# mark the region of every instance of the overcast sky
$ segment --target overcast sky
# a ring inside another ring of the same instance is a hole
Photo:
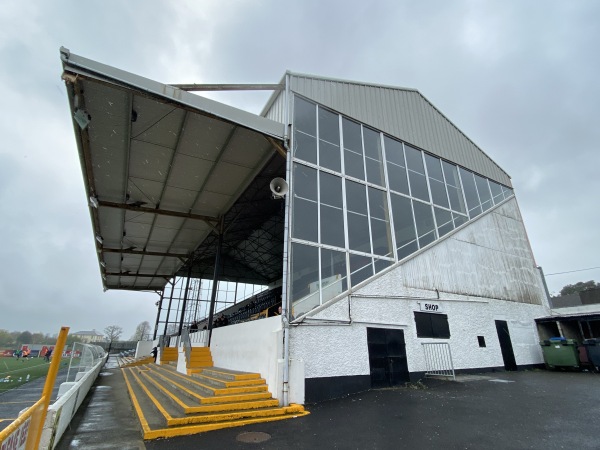
[[[60,45],[69,48],[73,53],[165,83],[277,83],[285,70],[417,89],[510,174],[537,262],[549,274],[600,266],[599,224],[600,144],[600,1],[562,1],[402,1],[227,1],[6,1],[0,8],[0,278],[0,329],[56,333],[63,324],[75,331],[104,328],[112,324],[124,327],[123,339],[131,337],[137,324],[145,320],[155,324],[157,294],[114,291],[103,293],[90,220],[59,57]],[[225,93],[212,97],[258,114],[269,95],[265,93]],[[600,278],[600,268],[547,277],[550,292],[556,292],[566,284]]]

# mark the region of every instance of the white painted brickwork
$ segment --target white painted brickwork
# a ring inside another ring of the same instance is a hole
[[[369,364],[366,331],[367,326],[404,329],[410,373],[426,371],[422,342],[449,342],[456,370],[486,367],[500,367],[504,366],[494,320],[507,320],[517,365],[540,364],[543,360],[533,319],[549,314],[541,280],[532,256],[516,201],[512,199],[401,265],[381,275],[355,293],[320,311],[305,321],[307,325],[292,327],[290,344],[292,358],[304,360],[306,378],[361,375],[369,375]],[[419,310],[419,302],[429,299],[440,305],[442,313],[447,314],[452,338],[438,340],[417,338],[413,312]],[[479,347],[477,336],[485,336],[486,348]]]

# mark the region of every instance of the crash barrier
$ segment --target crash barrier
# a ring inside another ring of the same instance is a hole
[[[59,389],[58,400],[49,407],[43,429],[39,449],[53,450],[56,446],[98,376],[108,357],[101,347],[87,344],[79,344],[82,348],[82,358],[78,365],[70,365],[67,380],[71,379],[75,380],[62,383]]]
[[[41,437],[42,427],[44,423],[51,398],[52,392],[61,361],[61,357],[55,357],[51,361],[41,397],[34,405],[22,411],[19,417],[5,429],[0,432],[0,450],[25,450],[43,448],[39,446]],[[62,327],[59,334],[55,347],[55,355],[61,355],[67,338],[69,327]]]
[[[426,366],[426,371],[425,376],[439,376],[452,378],[454,380],[456,379],[453,364],[450,346],[448,343],[422,343],[425,356]]]

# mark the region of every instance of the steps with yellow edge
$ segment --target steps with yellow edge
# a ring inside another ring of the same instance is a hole
[[[153,439],[187,435],[256,423],[294,418],[308,414],[301,405],[279,406],[278,400],[273,398],[264,379],[258,373],[247,373],[212,367],[200,369],[191,376],[178,373],[173,366],[150,364],[123,369],[130,396],[142,427],[144,439]]]
[[[192,347],[190,350],[190,356],[188,361],[187,359],[187,371],[188,375],[196,371],[201,370],[204,368],[213,366],[213,362],[209,347]]]

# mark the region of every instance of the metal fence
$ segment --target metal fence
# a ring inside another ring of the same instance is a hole
[[[425,356],[426,366],[426,371],[425,376],[438,376],[451,378],[454,380],[456,379],[453,364],[450,346],[448,343],[422,343]]]
[[[103,359],[105,355],[105,351],[101,346],[81,343],[74,343],[71,355],[66,381],[69,382],[77,381],[96,366],[99,361]]]

